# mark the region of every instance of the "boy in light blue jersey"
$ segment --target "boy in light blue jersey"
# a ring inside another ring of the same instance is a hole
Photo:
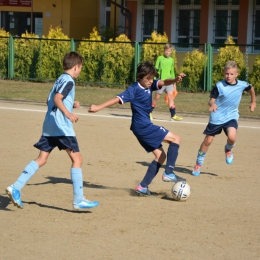
[[[203,133],[206,135],[202,143],[198,152],[196,163],[192,172],[192,176],[200,176],[201,168],[204,162],[205,157],[210,145],[213,141],[215,136],[221,133],[223,129],[227,137],[227,142],[224,149],[226,157],[226,163],[230,165],[233,161],[233,149],[235,145],[238,123],[239,113],[238,108],[244,91],[248,91],[251,97],[251,101],[249,106],[252,113],[256,107],[256,103],[255,92],[253,86],[244,81],[238,80],[236,79],[238,75],[238,67],[235,61],[230,61],[226,63],[224,70],[224,80],[218,82],[212,90],[210,96],[209,105],[210,117],[209,122],[206,128]]]
[[[91,105],[89,112],[97,112],[104,108],[118,103],[123,104],[127,102],[131,102],[132,117],[132,121],[130,130],[132,131],[143,148],[148,152],[152,152],[155,156],[155,158],[149,166],[146,174],[140,184],[136,186],[135,190],[138,194],[146,196],[151,195],[148,186],[157,174],[161,166],[164,162],[166,158],[166,155],[162,147],[162,142],[165,142],[169,144],[167,155],[167,159],[165,171],[162,176],[162,180],[168,182],[170,181],[177,182],[177,178],[173,171],[178,154],[180,140],[179,136],[170,132],[162,126],[154,125],[151,121],[149,116],[152,98],[152,91],[155,91],[159,89],[163,86],[177,83],[181,81],[185,74],[181,73],[176,79],[154,80],[154,77],[157,76],[157,71],[150,62],[142,62],[137,69],[137,82],[130,86],[123,92],[116,97],[100,105]]]
[[[64,55],[63,64],[64,72],[56,81],[49,95],[47,103],[48,108],[43,125],[42,135],[38,143],[37,142],[34,146],[41,151],[38,158],[32,161],[27,165],[18,179],[11,185],[6,188],[7,193],[14,205],[20,208],[24,208],[21,198],[21,190],[39,168],[45,164],[52,150],[57,147],[61,150],[65,150],[69,156],[72,162],[71,170],[70,170],[73,187],[74,200],[73,207],[76,210],[82,210],[95,207],[100,203],[95,201],[92,202],[85,199],[83,195],[82,161],[82,157],[80,153],[78,144],[73,127],[73,123],[78,121],[78,116],[72,112],[74,108],[78,108],[80,105],[78,101],[74,101],[75,93],[75,85],[74,78],[78,77],[81,71],[84,60],[83,57],[76,52],[71,52]]]

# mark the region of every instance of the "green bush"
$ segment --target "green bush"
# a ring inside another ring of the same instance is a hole
[[[242,80],[246,80],[247,74],[247,70],[243,54],[240,50],[238,46],[235,46],[235,42],[233,40],[232,36],[229,36],[225,42],[226,46],[219,49],[219,53],[216,60],[213,64],[213,78],[212,82],[214,86],[218,81],[219,81],[223,79],[223,73],[224,67],[227,61],[232,60],[236,62],[240,70],[239,73],[238,79]]]
[[[37,73],[38,71],[38,77],[49,80],[49,79],[53,80],[57,78],[63,71],[62,62],[65,54],[70,51],[71,46],[69,37],[65,35],[60,27],[53,28],[51,27],[47,37],[43,36],[41,42],[41,52],[40,61],[38,64]]]
[[[104,73],[102,77],[102,81],[109,83],[113,83],[122,85],[125,85],[133,81],[133,69],[134,53],[134,49],[131,44],[131,42],[126,35],[122,34],[115,39],[115,43],[107,43],[105,46],[105,58],[104,63],[105,61]]]
[[[260,91],[260,56],[259,54],[256,58],[255,63],[254,62],[252,73],[250,73],[249,78],[249,83],[250,83],[254,86],[255,90],[259,93]]]
[[[185,57],[184,58],[182,68],[181,66],[180,71],[186,74],[186,77],[183,78],[183,83],[182,81],[179,85],[186,88],[190,91],[192,92],[196,92],[199,90],[203,90],[204,74],[205,57],[204,53],[201,52],[196,49],[191,52],[186,53]]]
[[[14,77],[17,78],[24,79],[29,78],[33,78],[37,77],[36,75],[35,64],[36,66],[38,60],[40,43],[38,35],[27,33],[22,34],[21,38],[15,38],[14,43]]]
[[[104,42],[101,42],[101,37],[96,29],[97,28],[93,28],[93,32],[89,34],[91,35],[89,39],[84,39],[81,41],[77,50],[84,58],[84,62],[81,73],[78,79],[78,81],[85,82],[89,82],[91,83],[96,82],[101,82],[102,80],[101,78],[103,74],[104,66],[104,60],[103,62],[105,52],[104,51],[105,47],[104,46]]]
[[[9,38],[10,34],[3,29],[0,29],[0,79],[7,78],[8,58],[8,46]]]
[[[151,38],[146,40],[144,44],[142,45],[141,58],[142,61],[149,61],[153,63],[155,66],[155,63],[158,57],[164,54],[164,46],[167,42],[168,44],[168,38],[165,32],[163,35],[159,34],[155,31],[153,31],[151,35]],[[175,69],[175,76],[178,72],[177,71],[177,64],[176,51],[173,47],[171,57],[173,58],[175,62],[175,66],[174,71]]]

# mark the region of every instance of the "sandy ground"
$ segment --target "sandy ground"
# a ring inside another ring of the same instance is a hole
[[[196,158],[197,151],[203,139],[202,133],[209,117],[190,117],[185,114],[183,122],[170,122],[168,113],[154,112],[154,123],[164,127],[181,136],[182,142],[175,171],[178,176],[186,179],[192,190],[191,197],[185,202],[176,202],[171,197],[172,183],[164,183],[161,179],[164,165],[149,188],[155,192],[165,192],[168,196],[151,198],[136,196],[133,190],[143,177],[149,164],[153,159],[153,155],[145,152],[129,129],[130,125],[130,109],[107,109],[93,115],[87,113],[87,107],[75,110],[81,119],[75,125],[75,129],[83,157],[84,189],[85,196],[91,200],[98,200],[101,204],[96,208],[86,212],[76,212],[72,210],[72,187],[70,177],[70,161],[66,153],[54,150],[47,164],[37,172],[22,191],[23,195],[24,209],[15,208],[5,193],[5,188],[16,180],[26,165],[38,156],[38,150],[32,146],[40,138],[42,125],[46,110],[45,105],[0,101],[1,134],[0,221],[1,234],[0,239],[0,259],[9,259],[160,259],[260,259],[260,229],[259,225],[260,207],[259,171],[260,167],[260,120],[240,120],[236,146],[234,152],[235,159],[232,165],[226,165],[223,151],[226,140],[224,133],[216,137],[207,155],[201,176],[196,178],[190,174]]]

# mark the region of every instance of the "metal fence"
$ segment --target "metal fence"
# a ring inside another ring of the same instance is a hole
[[[122,42],[107,42],[83,40],[79,41],[72,39],[66,40],[13,37],[0,37],[0,79],[10,79],[40,81],[44,82],[49,81],[55,81],[58,76],[62,73],[62,60],[64,55],[70,51],[78,51],[86,59],[80,76],[77,80],[78,83],[84,85],[105,85],[110,86],[125,87],[134,82],[138,63],[148,59],[154,62],[158,56],[163,54],[163,44],[156,43]],[[212,87],[212,72],[213,64],[219,52],[219,46],[208,44],[201,45],[179,44],[172,43],[176,57],[176,73],[181,72],[187,54],[196,49],[204,55],[202,67],[202,80],[194,87],[193,85],[193,91],[209,91]],[[252,46],[240,46],[240,49],[243,54],[247,69],[246,72],[246,79],[253,68],[257,53],[251,53]],[[181,86],[185,90],[190,90],[189,74]],[[159,50],[145,53],[149,46],[156,45]]]

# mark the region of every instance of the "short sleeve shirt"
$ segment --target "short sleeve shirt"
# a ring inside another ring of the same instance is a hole
[[[252,85],[244,81],[239,80],[238,79],[234,85],[228,84],[225,80],[221,80],[223,81],[218,82],[211,92],[210,97],[216,99],[215,102],[218,108],[215,112],[210,112],[210,123],[217,125],[223,124],[233,119],[238,120],[239,116],[239,112],[238,108],[241,100],[242,95],[244,91],[248,91],[251,89]]]
[[[72,77],[68,73],[63,73],[56,81],[53,87],[50,92],[48,99],[48,108],[43,125],[43,129],[42,136],[76,136],[74,131],[72,122],[58,109],[53,101],[55,94],[59,93],[63,95],[63,103],[67,110],[71,113],[73,109],[74,100],[75,96],[75,83]]]

